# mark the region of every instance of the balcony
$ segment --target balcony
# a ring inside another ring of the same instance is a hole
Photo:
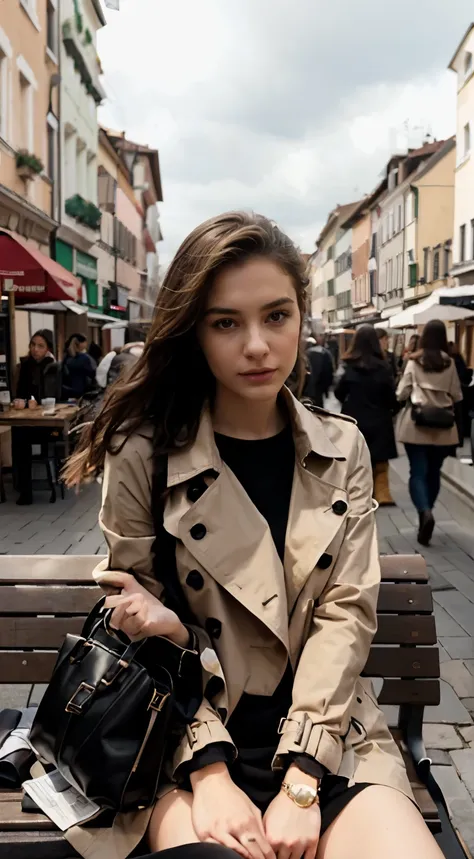
[[[73,19],[68,19],[63,23],[62,30],[63,41],[66,52],[73,60],[75,69],[79,74],[81,82],[89,95],[91,95],[97,105],[101,104],[105,96],[105,92],[99,81],[100,67],[100,62],[92,42],[90,42],[85,38],[81,40],[81,35],[77,29],[77,22]]]
[[[100,228],[102,214],[99,208],[92,203],[85,200],[78,194],[77,194],[65,201],[65,208],[66,214],[73,218],[80,223],[97,232]]]

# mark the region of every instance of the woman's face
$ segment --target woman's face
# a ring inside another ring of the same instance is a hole
[[[48,354],[49,350],[48,344],[46,342],[43,338],[44,337],[36,336],[31,339],[29,350],[31,357],[38,362],[42,361],[44,357]]]
[[[292,371],[297,358],[301,320],[295,289],[291,277],[272,261],[265,258],[255,258],[243,264],[229,267],[218,274],[208,297],[205,315],[198,327],[198,339],[209,366],[221,390],[251,401],[274,400]]]

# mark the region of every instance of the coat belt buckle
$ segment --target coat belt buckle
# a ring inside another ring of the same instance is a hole
[[[81,683],[69,701],[65,708],[65,711],[77,715],[81,715],[83,707],[91,698],[95,692],[95,687],[85,682],[81,682]]]

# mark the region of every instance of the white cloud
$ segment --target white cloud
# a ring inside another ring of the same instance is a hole
[[[455,80],[445,68],[471,17],[471,0],[457,0],[456,5],[440,0],[398,0],[396,11],[379,0],[361,0],[356,9],[350,0],[328,2],[273,0],[121,0],[121,12],[107,12],[108,24],[101,33],[99,43],[109,101],[102,110],[102,122],[159,149],[165,200],[161,207],[163,234],[162,260],[167,261],[187,232],[206,217],[236,207],[253,208],[277,220],[305,250],[312,250],[317,233],[331,207],[361,197],[376,184],[388,156],[396,149],[419,144],[425,131],[439,138],[455,133]]]

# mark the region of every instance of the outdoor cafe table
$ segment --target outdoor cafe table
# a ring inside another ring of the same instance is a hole
[[[43,409],[40,405],[35,409],[29,409],[19,410],[11,408],[6,411],[0,411],[0,426],[39,428],[52,428],[61,430],[64,437],[66,457],[69,453],[69,439],[68,434],[71,422],[78,412],[78,406],[63,404],[58,404],[55,408],[55,413],[47,415],[43,414]]]

